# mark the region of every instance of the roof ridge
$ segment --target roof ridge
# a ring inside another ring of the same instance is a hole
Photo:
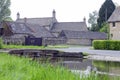
[[[24,17],[27,19],[42,19],[51,18],[53,17],[38,17],[30,18]],[[25,19],[23,18],[19,18],[21,19],[17,19],[20,20]]]
[[[86,23],[83,21],[79,22],[75,21],[77,22],[57,22],[60,23]]]

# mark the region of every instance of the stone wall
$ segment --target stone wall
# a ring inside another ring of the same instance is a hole
[[[20,44],[20,45],[24,44],[24,39],[22,38],[3,38],[4,45],[5,44]]]
[[[109,23],[110,29],[110,38],[113,40],[120,40],[120,22],[115,22],[115,26],[113,26],[113,23]]]
[[[92,41],[88,39],[68,39],[67,44],[78,45],[83,45],[88,46],[92,45]]]
[[[66,44],[66,39],[60,38],[43,38],[42,43],[42,45],[53,45],[62,44]]]
[[[20,44],[21,45],[25,43],[25,37],[23,36],[17,35],[15,36],[6,36],[2,37],[4,44]],[[16,36],[17,36],[17,37],[16,38]]]

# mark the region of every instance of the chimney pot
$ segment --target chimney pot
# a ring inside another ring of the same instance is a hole
[[[20,19],[20,13],[18,11],[17,16],[17,20]]]

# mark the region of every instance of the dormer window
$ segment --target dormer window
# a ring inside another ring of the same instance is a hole
[[[115,21],[114,23],[113,21],[112,26],[115,27],[116,25]]]

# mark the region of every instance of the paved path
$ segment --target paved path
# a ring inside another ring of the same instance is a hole
[[[59,50],[67,52],[84,52],[89,54],[88,58],[91,59],[100,60],[113,61],[119,61],[120,63],[120,51],[106,50],[94,50],[90,47],[69,47],[71,48],[57,49],[58,50]]]
[[[120,51],[106,50],[95,50],[91,48],[93,47],[68,47],[70,48],[66,48],[62,49],[64,48],[58,49],[57,50],[65,51],[66,52],[83,52],[93,55],[104,55],[113,56],[117,56],[118,57],[119,56],[120,58]]]

